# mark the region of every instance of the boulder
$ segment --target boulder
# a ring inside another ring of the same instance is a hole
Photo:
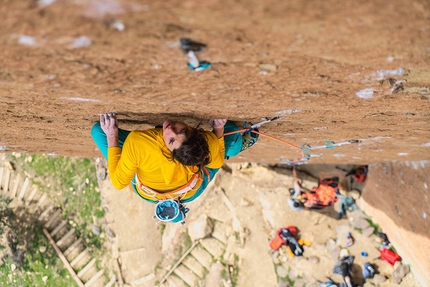
[[[373,281],[375,285],[379,285],[386,281],[387,280],[386,277],[380,274],[375,274],[375,277],[374,275]]]
[[[277,266],[276,267],[276,272],[278,276],[279,277],[284,278],[288,276],[288,272],[286,268],[284,266],[280,265],[279,265]]]
[[[375,228],[370,226],[362,230],[362,234],[367,237],[369,237],[374,233],[375,229]]]
[[[408,265],[406,265],[402,264],[395,269],[394,270],[392,274],[392,282],[396,284],[400,284],[400,283],[405,276],[410,272],[410,269]]]
[[[212,232],[214,227],[211,221],[206,214],[201,214],[197,219],[189,223],[188,224],[188,233],[190,237],[193,242],[199,239],[205,238],[205,237],[209,236]]]
[[[360,218],[358,219],[352,223],[353,228],[355,228],[363,230],[369,227],[370,225],[368,221],[367,220],[363,218]]]

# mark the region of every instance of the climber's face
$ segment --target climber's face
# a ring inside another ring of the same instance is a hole
[[[191,127],[182,122],[172,121],[168,120],[163,123],[163,138],[166,145],[170,151],[172,151],[180,147],[182,144],[186,139],[186,134],[187,130]]]

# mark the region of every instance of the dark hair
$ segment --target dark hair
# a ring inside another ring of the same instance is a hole
[[[186,166],[197,166],[199,169],[199,171],[206,165],[210,163],[210,155],[209,146],[205,137],[203,129],[192,128],[187,130],[186,134],[186,138],[180,147],[172,151],[171,155],[172,159],[176,160],[182,164]]]

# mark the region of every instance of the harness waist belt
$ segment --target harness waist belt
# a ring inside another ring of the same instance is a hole
[[[137,173],[134,177],[137,189],[138,192],[143,196],[153,198],[158,200],[162,200],[175,198],[180,197],[185,197],[187,193],[191,191],[196,191],[200,187],[204,177],[204,172],[208,176],[208,180],[210,180],[210,174],[205,166],[202,171],[194,174],[188,182],[188,183],[183,186],[171,191],[164,192],[160,192],[153,189],[143,184],[138,178]],[[143,195],[141,191],[144,193]]]

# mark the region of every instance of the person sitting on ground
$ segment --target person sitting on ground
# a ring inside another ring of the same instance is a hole
[[[160,200],[179,197],[182,202],[190,202],[201,194],[223,164],[225,156],[224,132],[240,130],[235,124],[225,119],[215,119],[209,120],[213,130],[209,131],[191,127],[182,122],[166,120],[161,127],[140,131],[129,131],[118,128],[118,120],[114,113],[100,114],[100,121],[93,126],[91,132],[92,137],[108,163],[108,169],[113,186],[118,189],[122,189],[131,184],[131,188],[143,199],[152,203],[156,203]],[[226,137],[232,145],[228,145],[230,149],[240,150],[242,143],[241,134],[237,133]]]
[[[345,283],[344,284],[340,284],[340,287],[356,287],[359,285],[353,281],[351,274],[352,265],[355,257],[351,255],[349,255],[346,249],[345,249],[341,251],[341,256],[339,260],[335,265],[333,269],[333,273],[336,274],[342,275],[343,278]]]

